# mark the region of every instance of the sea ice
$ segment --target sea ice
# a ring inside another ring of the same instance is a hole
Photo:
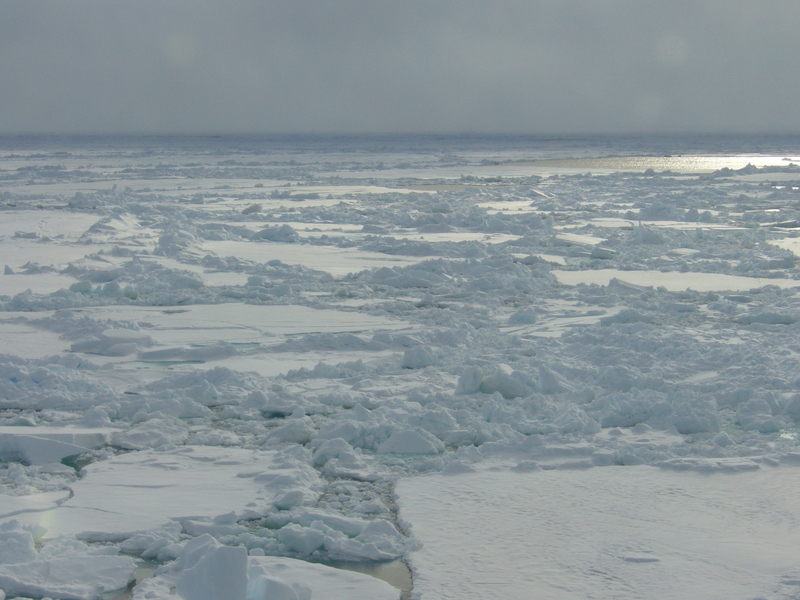
[[[202,535],[187,543],[177,561],[160,569],[154,579],[145,581],[133,589],[133,600],[153,599],[165,600],[173,596],[171,590],[185,600],[216,600],[223,596],[232,600],[348,600],[354,598],[368,598],[372,600],[398,600],[400,592],[385,583],[369,576],[293,559],[261,556],[248,556],[244,548],[224,546],[209,535]]]
[[[71,485],[73,495],[54,509],[17,515],[18,520],[45,527],[48,539],[62,534],[77,535],[85,539],[106,540],[123,540],[137,533],[157,528],[168,522],[216,517],[234,511],[241,517],[257,517],[270,510],[271,503],[293,490],[299,490],[307,500],[313,500],[320,485],[313,470],[309,473],[288,469],[281,470],[282,480],[269,480],[259,475],[274,471],[275,452],[224,448],[180,446],[171,450],[152,450],[129,453],[85,467],[83,477]],[[27,496],[36,503],[38,494]]]
[[[0,138],[0,144],[0,473],[0,527],[31,568],[5,564],[13,581],[67,566],[83,577],[79,596],[105,590],[100,566],[115,563],[126,586],[131,556],[160,563],[159,574],[135,589],[135,598],[167,598],[178,583],[184,596],[208,597],[218,583],[239,596],[396,598],[398,593],[379,583],[309,561],[412,561],[415,597],[527,597],[530,588],[550,597],[793,597],[799,577],[790,564],[794,471],[800,455],[800,263],[796,255],[798,173],[794,138],[734,138],[349,138],[325,138]],[[37,596],[68,593],[27,580],[14,593]],[[203,547],[193,568],[186,565],[191,550]],[[753,566],[742,563],[748,543]]]
[[[54,543],[43,547],[40,552],[35,549],[34,538],[30,531],[21,527],[16,520],[0,524],[0,546],[3,550],[0,554],[0,587],[7,597],[26,596],[60,598],[67,600],[95,600],[105,593],[123,589],[134,580],[135,562],[129,557],[105,555],[101,552],[95,552],[84,544],[64,544]]]
[[[724,599],[735,597],[790,598],[797,573],[795,538],[800,527],[798,499],[792,491],[800,482],[800,471],[793,467],[767,468],[750,473],[705,475],[665,471],[649,467],[609,467],[584,470],[538,470],[494,468],[454,476],[430,475],[400,480],[397,490],[401,518],[424,546],[410,555],[415,593],[422,599],[509,599],[534,597],[543,599],[622,598],[654,597],[677,600],[684,598]]]
[[[41,465],[49,463],[57,463],[66,457],[79,455],[87,451],[86,447],[53,440],[46,437],[34,435],[25,435],[16,433],[0,433],[0,456],[6,460],[19,460],[34,465]]]

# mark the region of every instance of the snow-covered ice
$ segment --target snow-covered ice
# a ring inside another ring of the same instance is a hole
[[[794,280],[775,279],[739,276],[720,273],[705,273],[689,275],[685,273],[641,270],[642,271],[623,271],[611,269],[597,269],[590,271],[576,271],[554,270],[553,274],[560,283],[575,285],[582,283],[588,285],[593,284],[606,287],[613,280],[644,287],[662,287],[670,291],[678,292],[688,290],[704,292],[721,291],[745,291],[770,285],[785,288],[797,287]]]
[[[38,551],[36,547],[35,529],[22,527],[19,522],[13,520],[0,525],[0,586],[6,597],[16,597],[59,598],[71,600],[94,600],[101,597],[103,593],[116,591],[125,587],[134,580],[136,567],[132,558],[127,556],[117,556],[115,551],[108,552],[100,548],[93,548],[74,539],[61,538]]]
[[[398,490],[401,517],[412,524],[412,533],[424,546],[410,555],[416,592],[423,598],[461,599],[524,598],[558,599],[605,598],[719,599],[791,596],[797,592],[798,575],[796,539],[800,530],[800,502],[794,492],[800,482],[797,468],[769,468],[733,474],[737,465],[731,464],[730,473],[707,474],[659,469],[650,466],[544,470],[524,462],[517,465],[458,474],[434,474],[400,480]]]
[[[329,566],[358,564],[374,574],[410,565],[415,580],[405,598],[540,597],[794,598],[800,577],[791,560],[799,508],[793,498],[800,456],[800,255],[799,139],[784,137],[564,138],[390,137],[0,138],[0,539],[0,587],[7,596],[90,598],[128,586],[137,564],[155,563],[156,574],[124,593],[139,598],[209,599],[218,584],[244,598],[397,598],[402,592],[372,577]]]
[[[215,600],[222,597],[232,600],[309,600],[313,598],[324,598],[332,600],[349,600],[355,598],[368,598],[376,600],[398,600],[398,591],[382,581],[360,574],[288,558],[260,556],[248,556],[244,548],[225,546],[206,533],[188,542],[175,562],[159,570],[155,577],[134,588],[133,599],[169,599],[173,589],[183,600]]]
[[[209,524],[188,526],[229,533],[238,533],[241,529],[234,523],[247,517],[252,518],[266,513],[269,506],[292,492],[300,494],[300,503],[315,501],[320,485],[316,472],[309,467],[299,470],[275,465],[275,453],[209,446],[180,446],[169,452],[146,450],[150,445],[163,445],[173,432],[163,427],[159,429],[135,427],[113,439],[117,446],[139,450],[86,466],[81,479],[70,485],[71,496],[52,510],[32,511],[14,518],[46,528],[48,538],[68,533],[85,539],[118,540],[131,538],[134,534],[158,528],[171,521],[186,523],[208,518]],[[281,478],[280,485],[266,480],[265,472],[271,473],[280,468]]]

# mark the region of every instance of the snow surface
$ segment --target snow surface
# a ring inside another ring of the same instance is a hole
[[[0,588],[8,595],[85,599],[128,586],[137,561],[157,562],[157,574],[126,593],[136,598],[207,598],[214,583],[197,574],[204,570],[246,597],[397,598],[400,592],[375,579],[318,563],[411,566],[415,580],[409,598],[540,597],[793,598],[800,576],[791,564],[790,536],[796,536],[795,472],[800,461],[800,263],[800,170],[795,164],[800,138],[707,138],[247,138],[0,138],[0,537]]]
[[[144,449],[158,436],[157,442],[166,439],[173,431],[133,428],[115,438],[114,443],[120,447],[142,450],[128,453],[85,467],[82,478],[70,486],[71,496],[55,509],[29,513],[14,518],[25,523],[33,523],[45,527],[47,538],[65,534],[78,535],[85,539],[112,540],[128,539],[137,533],[156,529],[171,521],[186,522],[198,517],[216,517],[235,512],[228,520],[235,522],[246,516],[261,516],[265,505],[298,488],[302,494],[318,485],[316,472],[307,467],[305,471],[283,467],[280,472],[287,481],[279,485],[264,481],[263,472],[272,472],[275,468],[275,453],[208,446],[180,446],[169,452],[156,452]],[[240,531],[237,526],[216,527],[229,533]],[[25,497],[35,499],[37,494]]]
[[[576,470],[540,470],[527,461],[513,467],[469,473],[428,475],[400,480],[397,487],[402,518],[413,524],[410,532],[422,542],[423,548],[411,554],[415,591],[422,598],[461,599],[539,598],[543,600],[598,598],[718,599],[768,597],[795,597],[800,579],[796,542],[800,529],[800,501],[794,491],[800,483],[798,468],[770,468],[733,474],[738,466],[729,463],[731,473],[708,474],[657,469],[647,466]]]

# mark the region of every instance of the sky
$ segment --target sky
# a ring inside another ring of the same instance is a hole
[[[800,133],[800,2],[793,0],[166,0],[0,0],[0,133],[530,133]]]

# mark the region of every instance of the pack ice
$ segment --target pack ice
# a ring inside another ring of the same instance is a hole
[[[800,579],[793,544],[798,532],[800,377],[798,237],[800,178],[794,138],[653,138],[391,137],[0,138],[0,589],[6,597],[267,600],[438,598],[796,598]]]

